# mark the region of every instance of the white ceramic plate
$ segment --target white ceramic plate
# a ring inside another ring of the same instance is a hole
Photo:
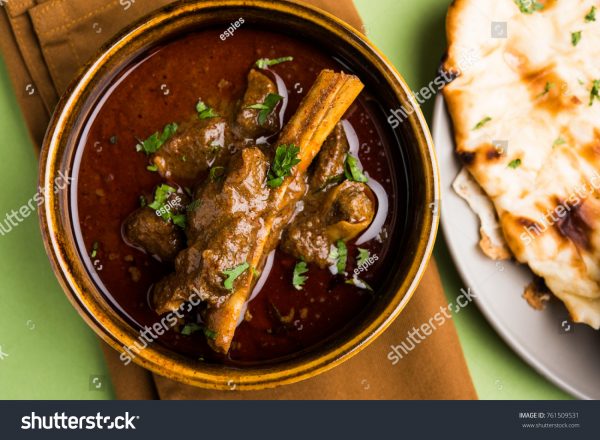
[[[486,257],[479,248],[479,221],[466,202],[453,191],[451,184],[462,167],[454,152],[454,145],[451,121],[442,96],[438,94],[434,111],[433,136],[439,159],[442,189],[441,212],[441,224],[450,252],[466,286],[477,295],[476,302],[484,315],[499,334],[524,360],[558,386],[575,397],[587,399],[600,399],[600,333],[584,325],[576,325],[571,322],[563,305],[554,299],[545,310],[540,312],[531,308],[522,297],[524,287],[532,281],[532,275],[528,268],[513,261],[496,262]]]

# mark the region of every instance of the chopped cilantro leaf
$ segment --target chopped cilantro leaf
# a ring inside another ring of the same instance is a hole
[[[228,290],[233,290],[233,282],[248,269],[250,265],[246,262],[230,269],[224,270],[223,274],[227,276],[222,285]]]
[[[184,229],[186,226],[186,216],[183,214],[174,214],[171,209],[165,209],[165,205],[166,205],[170,196],[178,191],[176,189],[166,184],[162,184],[156,188],[153,202],[147,205],[148,207],[156,211],[159,216],[166,222],[170,220],[176,225]]]
[[[154,164],[150,165],[146,167],[147,170],[152,172],[156,172],[158,171],[158,167]]]
[[[347,279],[345,282],[346,284],[350,284],[362,289],[366,290],[373,291],[372,287],[365,282],[365,281],[361,279],[354,275],[351,279]]]
[[[173,222],[176,226],[178,226],[183,229],[187,228],[186,227],[186,221],[187,219],[185,214],[171,214],[171,218]]]
[[[265,69],[268,67],[279,64],[284,62],[293,61],[293,57],[289,56],[285,56],[287,57],[282,57],[274,59],[262,58],[256,61],[255,65],[260,69]]]
[[[267,186],[274,188],[281,186],[285,177],[291,175],[291,169],[300,162],[298,155],[300,148],[292,144],[287,145],[281,145],[277,147],[275,155],[268,174]]]
[[[264,125],[268,117],[273,111],[280,100],[283,99],[279,94],[269,93],[265,98],[264,102],[251,105],[245,108],[259,110],[258,119],[259,125]]]
[[[92,259],[96,257],[97,256],[97,252],[99,247],[99,244],[96,240],[93,244],[92,249],[90,256]]]
[[[593,105],[595,99],[600,100],[600,80],[594,80],[590,94],[590,99],[589,106]]]
[[[582,31],[578,31],[576,32],[572,32],[571,35],[571,41],[573,46],[577,46],[581,40],[582,36]]]
[[[520,158],[518,158],[516,159],[511,161],[508,165],[509,168],[514,169],[518,168],[521,164],[522,162]]]
[[[295,289],[302,290],[304,284],[308,278],[308,276],[303,276],[304,273],[308,272],[308,268],[306,262],[302,261],[298,261],[294,267],[292,283]]]
[[[219,115],[219,114],[215,112],[212,108],[208,106],[201,100],[199,100],[196,106],[196,110],[200,119],[206,119],[216,117],[220,116]]]
[[[472,129],[473,130],[477,130],[481,128],[485,125],[492,120],[492,118],[488,116],[487,116],[484,118],[475,125]]]
[[[181,331],[181,334],[187,336],[197,332],[202,331],[207,338],[212,340],[216,339],[217,333],[214,331],[195,323],[187,323]]]
[[[518,6],[520,11],[525,14],[531,14],[537,11],[543,10],[544,6],[540,3],[534,0],[514,0],[515,4]]]
[[[194,323],[189,323],[185,325],[181,331],[181,334],[184,335],[188,336],[196,332],[201,331],[205,328],[198,324]]]
[[[553,148],[557,146],[565,144],[566,142],[562,137],[558,137],[553,143]]]
[[[213,330],[206,328],[204,328],[204,334],[206,338],[213,340],[215,340],[217,336],[217,332]]]
[[[328,260],[333,263],[336,273],[341,273],[345,272],[347,260],[347,248],[345,242],[342,240],[338,240],[335,245],[331,245]]]
[[[590,11],[585,17],[585,21],[588,22],[592,22],[596,21],[596,7],[594,6],[593,5]]]
[[[209,174],[210,180],[214,182],[218,180],[224,176],[225,168],[222,166],[215,166],[210,169]]]
[[[161,208],[167,201],[170,195],[176,192],[176,189],[166,184],[161,184],[156,188],[153,202],[148,205],[151,209],[157,210]]]
[[[552,88],[554,88],[555,84],[551,82],[546,82],[543,92],[538,95],[537,97],[539,98],[549,93]]]
[[[149,155],[156,152],[177,130],[178,126],[176,123],[172,123],[166,125],[163,129],[162,133],[157,132],[153,134],[144,141],[139,142],[136,146],[136,151],[140,152],[142,151]]]
[[[367,249],[358,248],[358,252],[359,252],[357,260],[358,267],[363,265],[367,262],[370,257],[370,253]]]
[[[344,165],[344,173],[346,178],[351,181],[361,182],[364,183],[368,181],[368,179],[360,168],[358,159],[353,156],[349,154],[346,157]]]

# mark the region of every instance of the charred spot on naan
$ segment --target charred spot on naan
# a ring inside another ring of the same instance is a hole
[[[591,235],[593,231],[593,221],[590,210],[585,202],[581,202],[577,204],[571,204],[567,201],[563,201],[557,200],[557,204],[556,209],[563,207],[566,212],[563,216],[559,216],[559,218],[555,225],[556,230],[565,238],[569,240],[579,248],[583,250],[592,251]]]
[[[502,147],[487,143],[483,143],[474,150],[468,151],[456,151],[460,159],[465,166],[469,167],[481,164],[499,162],[504,157],[506,153]]]

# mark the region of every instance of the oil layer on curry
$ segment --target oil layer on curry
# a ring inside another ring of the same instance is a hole
[[[387,159],[383,126],[368,108],[364,84],[331,56],[293,38],[246,27],[223,43],[217,29],[193,33],[157,49],[120,74],[88,123],[77,181],[77,208],[83,244],[103,291],[125,316],[143,330],[162,322],[155,341],[200,360],[233,364],[272,360],[315,346],[342,331],[377,297],[378,279],[387,251],[386,232],[393,226],[394,182]]]

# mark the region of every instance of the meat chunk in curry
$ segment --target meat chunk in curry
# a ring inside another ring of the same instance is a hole
[[[154,290],[154,302],[157,313],[163,313],[173,310],[195,293],[204,301],[214,305],[219,305],[230,292],[224,285],[222,275],[227,270],[249,261],[260,230],[259,218],[267,209],[268,190],[264,184],[268,168],[268,160],[259,148],[254,147],[244,149],[234,155],[228,167],[226,176],[222,179],[209,179],[197,190],[198,200],[202,202],[188,216],[188,227],[189,247],[181,252],[175,262],[176,271],[158,284]]]
[[[130,215],[126,220],[124,224],[124,234],[128,241],[136,247],[140,247],[149,253],[156,256],[162,261],[168,262],[174,260],[177,255],[185,247],[185,238],[182,230],[172,223],[165,222],[150,208],[145,207],[137,210]]]
[[[240,105],[235,121],[236,123],[235,128],[237,136],[243,139],[255,139],[261,136],[266,136],[274,134],[279,129],[279,120],[277,112],[273,111],[281,98],[277,93],[277,86],[269,77],[255,69],[251,69],[247,77],[248,86]]]
[[[185,232],[188,244],[182,249],[181,230],[175,229],[174,220],[157,217],[148,207],[137,210],[125,223],[126,234],[133,243],[166,260],[174,260],[175,270],[153,286],[153,303],[155,311],[160,314],[176,310],[195,296],[205,303],[201,316],[211,336],[207,342],[214,350],[227,353],[231,345],[234,333],[269,253],[278,246],[290,255],[321,267],[327,266],[330,246],[338,240],[351,240],[371,223],[375,210],[375,198],[365,183],[344,179],[344,170],[349,148],[340,119],[364,86],[355,76],[323,70],[295,114],[280,132],[275,144],[252,144],[247,141],[277,133],[280,121],[275,108],[280,99],[275,83],[264,73],[253,68],[248,75],[248,87],[235,114],[186,123],[154,154],[153,161],[166,180],[196,179],[193,209],[187,209]],[[234,151],[213,149],[212,144],[234,142],[238,147]],[[156,231],[155,242],[149,238]],[[147,221],[146,229],[139,224]]]
[[[153,156],[152,160],[161,176],[169,181],[191,181],[198,178],[214,164],[220,164],[225,154],[225,149],[231,141],[230,131],[228,122],[222,117],[195,118],[180,125],[174,135],[169,138]]]

